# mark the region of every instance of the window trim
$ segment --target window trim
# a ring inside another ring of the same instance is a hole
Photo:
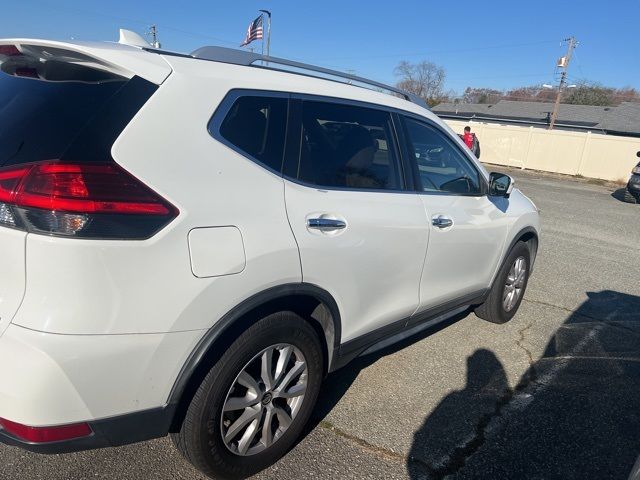
[[[289,135],[291,111],[291,94],[286,92],[246,89],[231,89],[225,96],[212,115],[207,124],[207,130],[210,136],[219,142],[228,147],[245,158],[257,164],[272,173],[283,178],[283,168],[285,161]],[[221,134],[220,129],[222,125],[236,101],[244,97],[264,97],[282,99],[287,100],[287,106],[285,132],[283,154],[279,171],[261,161],[238,147],[228,140]]]
[[[409,181],[403,158],[401,146],[398,135],[398,127],[395,117],[396,110],[372,103],[342,98],[319,95],[296,93],[291,93],[289,110],[292,115],[289,122],[288,129],[298,138],[294,145],[287,145],[283,171],[288,171],[282,177],[296,184],[317,190],[326,191],[338,191],[378,193],[407,194],[415,194],[412,181]],[[327,186],[313,184],[299,179],[299,174],[302,143],[302,105],[304,101],[320,102],[364,108],[389,114],[391,136],[396,167],[401,185],[399,189],[376,189],[345,187]],[[295,177],[290,174],[295,169]]]
[[[488,183],[483,173],[469,156],[451,137],[448,133],[434,122],[429,119],[416,115],[403,113],[399,115],[404,137],[404,154],[406,157],[414,176],[414,188],[416,193],[423,195],[439,195],[471,197],[481,197],[486,196],[489,190]],[[411,153],[412,147],[407,128],[406,120],[407,118],[434,130],[448,139],[452,147],[460,153],[463,158],[472,168],[477,173],[479,182],[479,191],[476,193],[459,193],[443,191],[424,191],[422,185],[417,163]]]
[[[432,120],[413,112],[370,102],[339,97],[285,91],[265,90],[246,88],[235,88],[229,90],[215,110],[207,124],[207,130],[210,136],[245,158],[257,164],[271,173],[299,185],[323,191],[345,191],[379,193],[464,196],[480,197],[488,194],[489,189],[488,180],[471,156],[471,152],[465,152],[456,142],[446,130]],[[373,189],[319,186],[298,179],[302,129],[302,104],[304,100],[332,103],[371,109],[390,114],[396,162],[402,185],[402,189]],[[283,98],[287,100],[287,123],[285,129],[284,152],[280,170],[275,169],[240,149],[223,137],[220,132],[220,127],[236,100],[245,96],[256,96],[276,98]],[[405,122],[406,118],[414,120],[434,129],[449,139],[453,146],[458,150],[477,173],[480,181],[480,193],[472,194],[445,192],[423,192],[416,163],[411,156],[410,145]]]

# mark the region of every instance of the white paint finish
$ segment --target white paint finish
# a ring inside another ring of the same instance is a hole
[[[0,336],[13,317],[23,298],[25,289],[25,243],[26,233],[4,227],[0,227],[0,264],[1,268],[0,279]]]
[[[288,216],[300,249],[304,281],[326,288],[334,297],[341,312],[343,342],[411,315],[418,305],[418,289],[428,238],[427,220],[420,199],[414,194],[355,191],[321,190],[286,181],[285,187]],[[307,218],[321,216],[345,220],[347,227],[342,231],[325,233],[307,229]]]
[[[0,416],[28,425],[43,426],[70,423],[109,417],[146,409],[164,406],[182,365],[203,334],[198,331],[151,335],[82,336],[44,334],[11,325],[0,339]]]
[[[55,238],[29,234],[27,240],[27,286],[23,305],[14,318],[14,323],[36,330],[64,334],[111,334],[154,333],[209,328],[221,317],[245,299],[270,287],[302,281],[299,253],[285,212],[283,180],[213,139],[205,127],[233,79],[218,80],[215,67],[196,76],[172,74],[131,121],[112,148],[112,155],[117,162],[177,207],[181,213],[169,226],[147,241],[103,241]],[[212,225],[235,225],[242,233],[247,263],[242,274],[198,279],[192,274],[187,239],[191,229]]]
[[[172,71],[167,63],[160,55],[148,52],[136,47],[117,43],[103,42],[61,41],[21,38],[14,38],[12,39],[0,39],[0,44],[20,44],[44,46],[73,50],[98,59],[111,65],[113,69],[126,76],[136,75],[157,84],[161,84]]]
[[[35,425],[48,425],[108,417],[163,405],[180,368],[204,331],[244,300],[273,286],[303,281],[314,283],[333,294],[341,310],[343,342],[412,314],[419,305],[419,295],[431,299],[439,293],[426,285],[434,285],[448,295],[462,292],[461,282],[479,282],[490,268],[483,264],[469,265],[471,251],[488,261],[493,256],[489,238],[501,227],[486,224],[496,215],[487,205],[433,204],[416,194],[316,190],[283,180],[211,138],[205,126],[228,91],[237,88],[299,92],[376,103],[420,114],[439,124],[436,116],[418,106],[392,96],[357,87],[285,73],[154,54],[123,45],[42,42],[47,45],[77,49],[162,85],[113,144],[113,159],[181,210],[178,218],[148,241],[109,241],[54,238],[15,232],[0,236],[0,260],[12,252],[10,282],[0,275],[0,288],[12,306],[0,312],[16,310],[21,299],[20,286],[27,276],[23,302],[0,341],[0,416]],[[196,238],[204,246],[194,263],[189,255],[190,231],[211,225],[234,226],[240,231],[246,265],[239,275],[196,278],[193,272],[208,274],[239,270],[239,242],[230,238],[220,241],[230,258],[219,258],[207,248],[214,237]],[[513,236],[519,227],[539,224],[534,208],[517,190],[512,194],[503,236]],[[347,222],[346,230],[327,234],[307,230],[306,220],[311,215],[328,215]],[[448,232],[433,232],[430,224],[431,212],[452,214],[456,223]],[[429,235],[433,236],[425,273],[445,269],[442,283],[436,274],[420,283]],[[469,277],[463,266],[480,269]],[[489,226],[477,239],[470,233]]]
[[[242,272],[246,264],[246,257],[241,233],[239,229],[233,226],[217,227],[199,228],[191,230],[188,237],[192,272],[197,277],[202,278],[235,274]]]
[[[420,290],[420,311],[435,306],[464,295],[474,293],[488,287],[495,269],[501,257],[509,225],[511,221],[508,214],[499,210],[508,208],[509,200],[502,198],[476,197],[452,195],[428,194],[421,194],[420,198],[429,219],[438,215],[442,215],[453,220],[453,227],[442,229],[432,226]]]

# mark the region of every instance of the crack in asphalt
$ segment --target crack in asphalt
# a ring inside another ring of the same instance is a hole
[[[524,344],[525,339],[525,335],[528,330],[533,327],[534,322],[532,321],[526,326],[519,330],[518,329],[519,338],[516,342],[516,344],[519,348],[525,352],[529,364],[529,368],[525,373],[523,377],[516,388],[517,389],[520,384],[524,383],[529,384],[537,378],[537,372],[535,366],[535,361],[532,353]]]
[[[357,436],[350,434],[336,426],[333,423],[323,419],[319,424],[320,427],[333,433],[338,436],[351,441],[357,444],[364,449],[381,455],[389,459],[405,461],[407,460],[407,456],[382,447],[376,446]]]

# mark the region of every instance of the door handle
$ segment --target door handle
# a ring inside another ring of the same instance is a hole
[[[439,215],[432,217],[432,225],[438,228],[442,229],[450,227],[453,225],[453,220],[450,218],[443,215]]]
[[[324,231],[339,230],[346,228],[346,222],[342,220],[337,219],[323,218],[312,218],[307,220],[307,227]]]

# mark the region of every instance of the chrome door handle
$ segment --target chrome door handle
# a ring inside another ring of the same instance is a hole
[[[326,231],[334,230],[338,230],[346,228],[346,222],[341,220],[336,219],[322,218],[312,218],[307,220],[307,227],[310,228]]]
[[[447,217],[442,215],[437,215],[439,216],[434,216],[432,219],[432,225],[438,228],[442,229],[450,227],[453,225],[453,220]]]

